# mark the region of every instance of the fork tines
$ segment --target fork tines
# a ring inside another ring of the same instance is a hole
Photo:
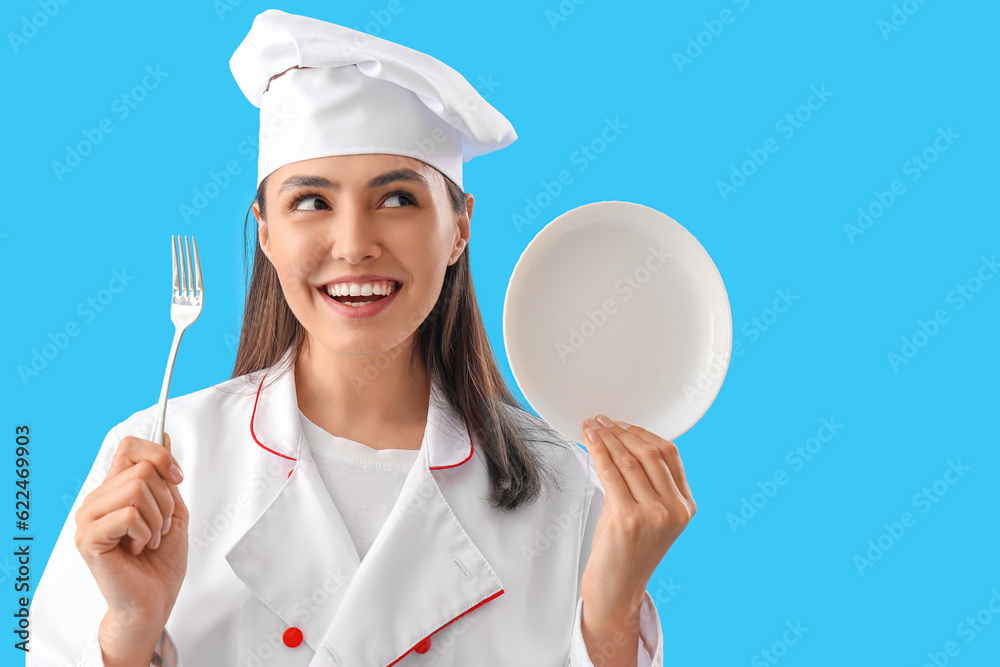
[[[191,236],[191,250],[189,252],[188,237],[172,236],[173,284],[173,297],[198,298],[202,293],[202,278],[196,240]],[[181,261],[178,263],[178,252],[181,252]]]

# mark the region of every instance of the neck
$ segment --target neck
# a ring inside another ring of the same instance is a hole
[[[430,390],[430,376],[411,339],[384,356],[392,358],[388,364],[373,357],[344,357],[336,355],[319,345],[305,345],[296,362],[295,381],[299,409],[311,421],[334,435],[350,439],[376,449],[419,449],[425,429]]]

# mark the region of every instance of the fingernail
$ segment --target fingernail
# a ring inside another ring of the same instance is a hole
[[[168,532],[169,529],[171,524],[172,517],[168,517],[164,523],[163,526],[161,530],[161,534],[164,535]]]
[[[597,439],[596,432],[589,428],[584,430],[584,432],[587,439],[591,442],[596,442]]]
[[[631,425],[623,421],[617,420],[614,423],[621,428],[626,429]]]
[[[591,419],[588,419],[584,422],[587,427],[596,429],[600,427],[600,425],[595,420]]]
[[[168,472],[171,480],[175,483],[180,483],[183,479],[183,474],[180,468],[176,464],[172,464]]]
[[[603,415],[598,415],[597,419],[603,426],[608,427],[612,426],[613,422],[609,418],[602,414]]]
[[[154,534],[149,546],[153,549],[157,548],[160,542],[160,534]]]

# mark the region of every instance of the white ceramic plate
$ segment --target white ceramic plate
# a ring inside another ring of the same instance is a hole
[[[610,201],[587,204],[562,214],[541,230],[525,249],[515,267],[506,292],[503,317],[504,345],[514,378],[528,402],[538,415],[567,437],[583,444],[582,421],[599,413],[645,428],[668,440],[674,440],[693,426],[706,412],[720,390],[729,363],[732,341],[732,318],[726,290],[716,266],[701,244],[677,222],[655,209],[629,202]]]

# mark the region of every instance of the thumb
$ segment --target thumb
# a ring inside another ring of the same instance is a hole
[[[173,479],[169,480],[171,483],[176,484],[183,480],[183,474],[176,459],[172,456],[170,436],[164,432],[164,448],[169,452],[170,452],[173,463],[171,467],[172,471],[177,473],[176,477],[177,481]]]

